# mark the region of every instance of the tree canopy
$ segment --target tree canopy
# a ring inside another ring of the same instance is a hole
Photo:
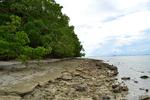
[[[81,52],[83,48],[77,36],[74,31],[74,27],[69,25],[69,17],[62,13],[61,11],[62,7],[53,0],[1,0],[0,3],[0,59],[14,59],[18,58],[25,59],[36,59],[50,57],[79,57],[83,55]]]

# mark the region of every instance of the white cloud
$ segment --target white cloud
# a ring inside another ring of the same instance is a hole
[[[150,13],[148,4],[150,4],[149,0],[111,0],[113,1],[107,0],[55,0],[59,3],[64,6],[63,12],[67,14],[70,18],[71,19],[70,24],[74,25],[75,27],[75,31],[79,38],[83,44],[86,51],[87,55],[92,55],[91,52],[92,52],[96,49],[102,46],[98,44],[103,44],[107,41],[109,37],[113,37],[116,39],[115,46],[121,46],[128,45],[137,40],[140,39],[143,30],[150,28]],[[114,48],[114,50],[119,50],[116,48]],[[126,36],[130,37],[131,38],[126,38]]]

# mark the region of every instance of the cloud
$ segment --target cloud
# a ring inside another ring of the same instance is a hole
[[[98,48],[93,50],[91,53],[92,54],[96,55],[94,56],[99,55],[97,56],[102,55],[106,55],[104,56],[109,55],[129,55],[144,54],[150,54],[150,44],[149,46],[150,40],[150,29],[146,29],[142,32],[141,32],[140,36],[133,37],[131,36],[127,36],[120,38],[122,37],[109,37],[107,41],[102,45],[104,46],[99,46]],[[127,40],[128,42],[125,41]],[[91,54],[90,56],[92,56]]]
[[[102,55],[117,54],[117,53],[121,54],[122,53],[129,48],[131,48],[130,46],[134,44],[136,44],[136,49],[138,53],[140,48],[141,42],[144,36],[148,35],[143,34],[143,32],[150,28],[150,1],[148,0],[112,0],[114,1],[106,0],[55,0],[59,3],[64,6],[63,11],[65,13],[70,17],[70,24],[74,25],[75,27],[75,31],[84,47],[84,48],[86,52],[87,56]],[[145,41],[145,44],[150,43],[150,42],[147,37],[144,39],[149,41]],[[148,52],[149,48],[147,51],[145,46],[145,52]],[[129,51],[128,52],[132,52],[132,50],[128,50]],[[101,52],[99,53],[96,52]]]

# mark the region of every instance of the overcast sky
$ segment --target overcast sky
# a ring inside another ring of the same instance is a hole
[[[55,1],[63,6],[63,13],[67,14],[70,18],[70,24],[74,26],[75,26],[75,32],[78,36],[84,47],[87,56],[94,56],[113,55],[117,55],[144,54],[150,53],[150,0],[57,0]]]

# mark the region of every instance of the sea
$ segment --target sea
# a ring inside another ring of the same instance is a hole
[[[150,97],[150,78],[147,79],[141,79],[140,77],[144,75],[148,76],[150,77],[150,55],[144,55],[142,56],[118,56],[102,57],[89,57],[92,58],[97,59],[104,60],[104,62],[106,62],[115,66],[119,68],[118,69],[119,73],[117,77],[119,81],[124,81],[127,86],[128,86],[129,89],[128,94],[126,98],[129,100],[139,100],[139,96],[144,95],[149,95]],[[126,81],[120,79],[123,77],[128,77],[132,78],[130,80],[126,80]],[[147,89],[148,91],[145,90]]]

